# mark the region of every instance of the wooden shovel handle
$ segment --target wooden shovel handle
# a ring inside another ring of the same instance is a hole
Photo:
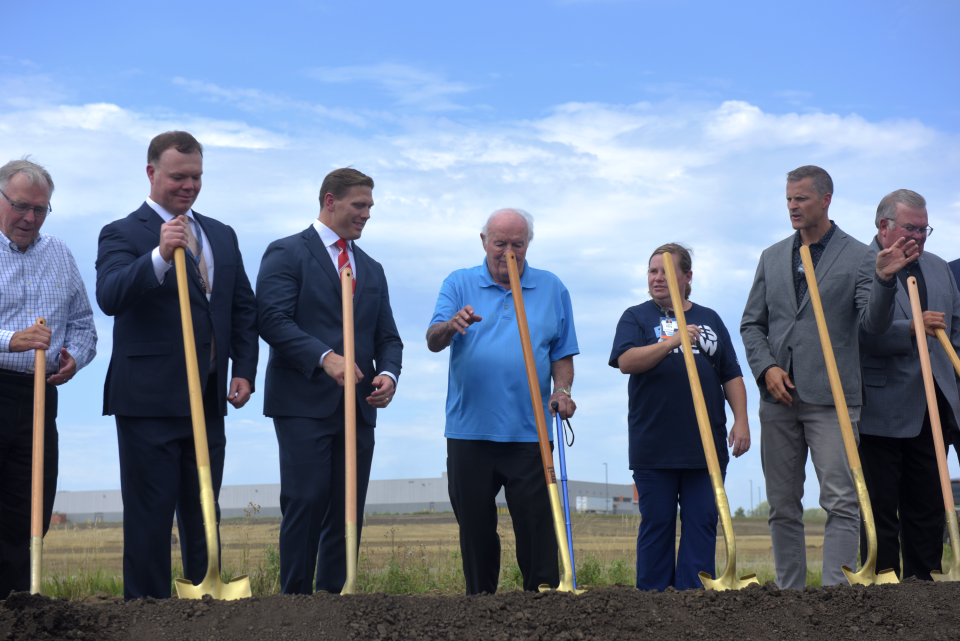
[[[937,337],[951,362],[957,374],[960,375],[960,359],[957,354],[946,333],[943,329],[937,329],[936,332]]]
[[[185,355],[188,389],[196,458],[198,468],[209,467],[210,463],[204,411],[202,390],[200,382],[192,315],[189,297],[189,283],[186,269],[185,254],[183,247],[177,247],[174,252],[175,273],[176,273]]]
[[[802,262],[810,296],[814,311],[831,390],[833,396],[848,461],[851,469],[861,468],[861,464],[851,422],[826,323],[816,279],[816,275],[809,248],[801,245],[800,251]]]
[[[715,443],[698,372],[687,328],[684,310],[684,302],[679,291],[672,256],[669,252],[663,252],[662,257],[663,265],[680,336],[684,360],[686,367],[702,444],[706,458],[709,474],[718,476],[721,474]]]
[[[936,395],[929,352],[929,348],[923,322],[923,314],[920,303],[916,279],[912,276],[907,279],[909,296],[911,305],[912,320],[917,340],[917,348],[919,355],[927,403],[927,407],[938,465],[939,476],[946,512],[954,511],[954,501],[948,469],[937,400]]]
[[[31,537],[42,536],[43,526],[43,491],[45,432],[44,428],[45,422],[46,354],[46,350],[37,349],[35,355],[34,378],[34,393],[32,467]],[[37,318],[36,325],[46,326],[45,318]]]
[[[556,484],[556,476],[543,407],[543,403],[533,353],[522,293],[522,289],[516,256],[513,252],[507,252],[506,256],[513,300],[518,324],[525,366],[531,398],[543,466],[547,485]]]
[[[356,390],[354,324],[353,291],[353,277],[351,268],[347,266],[341,271],[344,360],[345,449],[346,493],[346,523],[357,523],[357,458],[356,435]]]

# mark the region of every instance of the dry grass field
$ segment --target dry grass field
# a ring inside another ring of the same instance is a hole
[[[438,589],[456,592],[459,569],[458,527],[453,514],[369,515],[364,522],[360,563],[361,581],[369,590],[388,591],[396,590],[429,591],[437,589],[437,580],[423,580],[426,575],[454,577]],[[123,540],[121,523],[53,525],[44,542],[44,576],[62,578],[95,575],[107,579],[121,576]],[[639,516],[575,515],[572,522],[578,575],[603,583],[632,583]],[[228,575],[266,573],[271,563],[276,563],[280,523],[276,518],[225,519],[221,525],[224,573]],[[740,574],[756,573],[761,581],[773,580],[772,550],[765,518],[741,518],[734,520]],[[806,536],[810,582],[819,584],[824,526],[822,518],[806,522]],[[508,574],[513,555],[514,539],[510,517],[501,515],[499,527],[504,553],[504,588],[520,578]],[[177,532],[174,527],[171,533],[171,555],[175,574],[179,569],[179,547],[176,542]],[[725,564],[723,533],[717,533],[717,563],[722,568]],[[269,593],[276,590],[268,583],[261,588]]]

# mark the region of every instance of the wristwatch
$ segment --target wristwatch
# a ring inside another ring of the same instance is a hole
[[[555,388],[554,393],[558,392],[562,393],[568,397],[571,397],[571,394],[569,390],[564,388]]]

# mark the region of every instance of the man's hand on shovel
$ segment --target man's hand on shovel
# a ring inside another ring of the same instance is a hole
[[[334,352],[330,352],[323,358],[322,365],[323,370],[332,378],[337,381],[338,385],[344,387],[345,365],[345,360],[343,356],[339,355]],[[355,382],[358,383],[363,380],[363,375],[358,366],[354,362],[355,374]]]
[[[923,327],[925,332],[928,336],[937,337],[936,329],[946,330],[945,317],[946,313],[928,310],[923,313]],[[911,336],[916,336],[916,331],[915,324],[911,322],[910,329]]]

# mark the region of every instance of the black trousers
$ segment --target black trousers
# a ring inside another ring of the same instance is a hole
[[[4,599],[13,591],[29,591],[30,573],[30,526],[32,479],[34,376],[0,370],[0,599]],[[43,519],[43,534],[48,530],[52,513],[58,475],[57,386],[47,384],[45,392]]]
[[[273,417],[279,446],[281,482],[280,577],[282,594],[312,594],[315,589],[340,594],[346,579],[345,512],[345,450],[344,405],[342,400],[332,416],[324,419],[301,417]],[[357,414],[357,541],[359,546],[362,529],[363,515],[375,442],[375,428],[363,422]]]
[[[449,494],[459,526],[461,551],[467,594],[495,593],[498,587],[501,547],[497,529],[498,522],[496,496],[503,487],[515,532],[517,562],[522,573],[524,590],[535,592],[542,583],[554,588],[560,585],[558,547],[543,467],[538,443],[499,442],[480,440],[447,439],[447,463]]]
[[[123,532],[124,536],[123,567],[125,600],[147,597],[166,598],[171,596],[171,533],[173,518],[176,513],[184,576],[196,585],[202,581],[206,573],[208,557],[200,500],[200,488],[191,417],[142,417],[116,416],[120,461],[121,489],[124,507]],[[214,496],[217,501],[222,481],[226,442],[223,417],[218,406],[216,372],[207,381],[203,401]],[[219,504],[215,508],[217,526],[220,519]]]
[[[914,438],[894,438],[860,434],[859,454],[872,507],[877,531],[877,571],[894,568],[898,577],[915,577],[922,580],[932,580],[930,572],[941,568],[943,531],[945,515],[929,413],[925,413],[920,433]],[[866,531],[861,522],[861,559],[867,555]]]

